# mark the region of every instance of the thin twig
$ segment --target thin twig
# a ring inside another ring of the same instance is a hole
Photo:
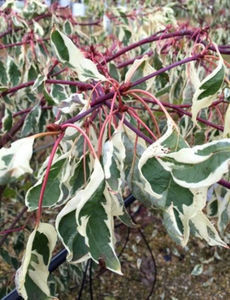
[[[25,206],[16,217],[9,228],[8,227],[9,232],[8,232],[4,235],[0,241],[0,248],[1,248],[7,237],[11,232],[9,231],[14,228],[17,223],[21,218],[23,215],[23,214],[29,209]]]
[[[93,300],[93,284],[92,273],[92,269],[93,261],[94,260],[90,259],[89,274],[89,288],[90,296],[90,300]]]
[[[157,276],[157,269],[155,259],[150,246],[144,234],[140,228],[138,228],[138,231],[142,238],[149,252],[153,263],[154,269],[154,280],[153,280],[151,289],[148,296],[147,296],[146,300],[150,299],[151,295],[152,296],[156,282]]]
[[[85,285],[87,273],[90,262],[90,258],[87,262],[83,275],[83,277],[80,289],[78,295],[77,300],[80,300],[82,295],[83,290]]]

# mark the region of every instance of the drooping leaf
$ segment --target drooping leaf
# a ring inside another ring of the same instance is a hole
[[[191,222],[193,226],[193,230],[195,227],[195,235],[201,238],[206,240],[209,245],[214,246],[219,245],[217,246],[222,246],[226,248],[228,248],[227,244],[220,238],[218,233],[214,226],[208,219],[204,214],[204,213],[200,211],[192,218],[191,218],[190,222]]]
[[[166,132],[162,137],[147,148],[142,155],[138,163],[138,167],[137,174],[134,178],[134,185],[145,190],[144,194],[142,191],[142,196],[154,205],[165,209],[164,216],[164,223],[168,232],[172,238],[183,246],[187,244],[190,234],[192,225],[197,234],[199,231],[199,237],[203,238],[211,245],[218,245],[226,247],[226,245],[220,238],[216,230],[202,211],[206,204],[207,198],[207,188],[203,182],[197,185],[185,184],[175,179],[174,172],[178,172],[180,162],[184,167],[186,160],[195,163],[195,157],[189,154],[193,148],[189,148],[172,123],[168,119],[168,128]],[[200,155],[200,160],[210,157],[205,146],[196,146],[206,150],[198,151]],[[199,178],[198,173],[202,173],[202,169],[199,165],[199,169],[194,170]],[[173,163],[173,159],[168,159],[176,156],[178,160]],[[214,147],[210,146],[208,149],[214,152]],[[201,227],[201,219],[204,223]],[[218,149],[215,146],[215,151]],[[178,153],[184,153],[181,155]]]
[[[76,212],[77,230],[85,239],[86,244],[89,248],[90,255],[94,261],[98,263],[101,259],[104,261],[107,268],[121,275],[120,263],[115,253],[114,246],[113,219],[112,213],[111,211],[112,205],[109,198],[104,196],[105,182],[104,177],[104,173],[99,161],[95,159],[94,169],[86,188],[77,193],[74,198],[78,202],[78,206]]]
[[[112,139],[106,142],[103,147],[103,164],[105,176],[106,184],[108,191],[104,196],[111,197],[112,205],[112,214],[119,217],[127,226],[133,226],[133,223],[126,210],[124,206],[123,194],[124,190],[125,178],[125,168],[124,164],[126,156],[126,151],[122,136],[125,132],[122,130],[122,126],[119,126],[112,136]]]
[[[218,66],[201,82],[200,82],[198,87],[196,87],[196,90],[193,96],[192,103],[192,119],[195,125],[196,124],[197,124],[196,118],[198,113],[201,109],[205,108],[211,105],[223,83],[225,73],[225,69],[223,59],[218,50],[217,51],[219,58]]]
[[[75,197],[69,201],[61,211],[58,215],[56,219],[56,227],[58,235],[68,252],[67,261],[74,263],[79,263],[86,260],[90,258],[89,249],[85,242],[85,238],[77,231],[76,214],[76,210],[78,204]]]
[[[57,232],[68,252],[67,260],[73,263],[78,263],[91,258],[98,263],[101,260],[105,261],[106,267],[115,272],[121,274],[120,265],[114,250],[113,223],[113,216],[111,212],[111,205],[110,198],[104,196],[104,190],[105,186],[103,170],[98,160],[96,159],[93,172],[86,187],[81,190],[76,192],[74,197],[69,201],[58,215],[56,221]]]
[[[142,155],[138,163],[137,170],[134,174],[133,184],[137,187],[141,188],[144,192],[146,196],[146,200],[153,204],[162,205],[164,206],[167,198],[165,194],[171,195],[172,190],[178,189],[177,192],[181,192],[181,196],[185,197],[185,192],[183,188],[177,186],[173,181],[170,173],[167,169],[163,167],[161,163],[157,157],[174,149],[179,149],[188,146],[183,139],[179,134],[175,128],[173,123],[168,119],[168,126],[167,130],[163,136],[147,148]]]
[[[51,296],[47,282],[49,274],[48,267],[51,259],[52,253],[56,243],[57,235],[55,230],[53,226],[49,224],[45,223],[40,223],[38,227],[32,232],[27,243],[26,250],[23,259],[21,267],[17,271],[15,279],[16,287],[19,294],[21,296],[26,300],[47,299],[58,299]]]
[[[140,59],[136,59],[129,69],[125,76],[125,82],[130,82],[134,74],[139,67],[145,62],[148,57],[149,56],[145,55],[141,58]]]

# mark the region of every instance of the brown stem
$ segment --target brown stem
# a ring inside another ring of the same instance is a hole
[[[10,141],[15,134],[19,131],[23,124],[26,117],[26,113],[22,118],[18,120],[16,124],[11,128],[9,132],[8,132],[4,135],[1,137],[0,142],[0,148],[2,148],[6,143]]]
[[[10,227],[8,228],[9,232],[8,232],[4,235],[0,241],[0,248],[1,248],[7,237],[10,233],[10,230],[14,228],[17,223],[21,218],[25,212],[26,212],[28,208],[25,206],[21,211],[16,217]]]

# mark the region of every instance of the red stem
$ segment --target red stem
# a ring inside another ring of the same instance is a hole
[[[60,134],[60,135],[56,140],[52,149],[47,166],[44,178],[41,189],[40,196],[39,200],[37,213],[36,224],[38,226],[40,222],[42,211],[42,205],[45,191],[48,179],[49,174],[56,151],[64,135],[64,132]]]
[[[89,84],[84,83],[76,81],[60,80],[51,79],[47,79],[45,82],[49,84],[61,84],[65,85],[76,86],[83,90],[87,90],[92,89],[92,86]],[[36,80],[31,80],[33,81],[30,81],[8,89],[8,90],[1,93],[0,96],[5,96],[5,95],[13,93],[23,88],[25,88],[33,85],[35,81]]]
[[[102,62],[100,63],[103,65],[111,61],[125,53],[144,44],[151,43],[151,42],[166,39],[180,36],[182,37],[188,35],[192,35],[194,32],[190,30],[185,30],[179,31],[172,33],[164,34],[164,30],[162,30],[154,34],[147,38],[141,40],[137,42],[123,48],[113,55],[112,55],[107,58]],[[158,35],[161,33],[163,33],[162,35]]]
[[[160,69],[136,81],[131,83],[131,87],[133,87],[142,83],[160,74],[170,70],[180,65],[182,65],[188,63],[192,61],[198,60],[204,56],[203,54],[198,54],[184,59],[180,61],[174,63],[170,65]]]
[[[25,41],[19,42],[8,44],[6,44],[0,45],[0,49],[3,49],[10,48],[23,45],[30,44],[31,41],[41,43],[44,41],[46,41],[50,39],[51,38],[45,38],[43,39],[32,40],[30,39]]]
[[[136,59],[140,59],[141,58],[145,55],[149,56],[149,57],[153,55],[153,51],[151,50],[141,55],[139,55],[134,58],[127,60],[126,61],[121,63],[116,66],[118,68],[122,68],[127,66],[128,65],[132,64]]]
[[[70,124],[66,123],[66,124],[61,125],[61,127],[63,130],[69,127],[71,127],[75,129],[81,133],[84,137],[88,144],[89,148],[95,159],[97,158],[97,155],[91,142],[89,138],[82,128],[74,124]]]

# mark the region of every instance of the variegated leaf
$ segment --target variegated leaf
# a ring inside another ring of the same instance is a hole
[[[67,63],[77,72],[80,81],[85,81],[89,79],[100,80],[104,81],[107,79],[101,74],[100,74],[95,64],[91,60],[86,58],[81,50],[77,48],[75,44],[64,34],[58,30],[54,30],[51,34],[51,41],[56,53],[61,62]]]
[[[227,244],[219,237],[219,235],[214,226],[208,219],[204,214],[202,211],[199,211],[194,217],[190,219],[190,223],[191,223],[193,227],[193,231],[195,228],[195,235],[201,238],[206,240],[209,245],[214,246],[219,245],[217,246],[222,246],[226,248],[228,248]]]
[[[21,296],[26,300],[47,299],[58,299],[51,296],[48,284],[48,278],[49,274],[48,267],[51,259],[52,253],[56,243],[57,235],[55,230],[53,226],[49,224],[45,223],[40,223],[38,227],[32,232],[27,243],[26,250],[23,259],[21,267],[17,271],[15,279],[16,287],[19,294]]]
[[[185,147],[188,147],[184,140],[179,134],[172,121],[168,118],[168,126],[167,130],[163,136],[147,148],[142,155],[138,163],[137,170],[133,179],[133,184],[140,189],[144,190],[146,200],[153,204],[165,207],[167,197],[165,193],[168,195],[172,195],[172,191],[176,190],[183,198],[188,191],[179,186],[172,180],[170,172],[165,168],[162,165],[158,158],[160,156],[168,152]]]
[[[143,62],[145,62],[148,58],[147,54],[146,56],[145,54],[142,58],[138,59],[136,59],[127,72],[125,77],[125,81],[126,83],[131,81],[132,78],[137,69],[141,66]]]
[[[205,216],[202,211],[206,204],[207,196],[207,188],[205,185],[193,186],[182,184],[174,179],[173,172],[178,170],[178,161],[185,162],[187,160],[194,162],[194,156],[190,156],[187,152],[191,151],[170,120],[168,120],[168,128],[165,134],[159,140],[155,142],[146,149],[140,159],[138,165],[138,170],[140,181],[144,185],[145,197],[153,204],[166,210],[164,214],[164,223],[168,232],[174,240],[184,246],[187,244],[191,229],[191,221],[196,232],[200,232],[200,237],[205,239],[211,245],[216,245],[227,246],[220,238],[214,227]],[[206,227],[199,230],[199,222],[200,218],[205,221]],[[173,164],[171,159],[177,153],[178,160]],[[213,233],[213,238],[206,235],[207,230]],[[141,187],[137,180],[138,176],[135,183]],[[186,153],[180,156],[178,153]],[[199,173],[197,168],[196,173]],[[203,156],[205,155],[205,150]]]
[[[77,193],[74,198],[78,202],[78,206],[76,212],[77,230],[85,239],[86,244],[89,248],[90,255],[94,261],[98,263],[102,259],[105,263],[106,267],[116,273],[121,274],[120,263],[116,255],[114,248],[114,236],[113,227],[112,204],[109,198],[104,196],[105,182],[104,173],[99,161],[95,159],[94,169],[86,188]]]
[[[217,225],[219,230],[222,236],[224,233],[224,231],[229,223],[230,223],[230,192],[228,191],[227,191],[224,197],[220,197],[220,193],[218,199],[218,221]]]
[[[0,59],[0,71],[1,69],[0,76],[0,85],[7,85],[8,81],[8,77],[5,65]]]
[[[68,162],[68,153],[67,153],[57,159],[53,164],[50,170],[46,187],[43,200],[43,207],[51,207],[55,206],[59,202],[61,202],[68,197],[69,191],[66,186],[63,182],[62,177],[63,179],[63,174],[66,170],[66,166]],[[29,210],[30,211],[36,210],[38,207],[38,203],[42,185],[43,180],[45,172],[43,172],[42,176],[40,176],[36,184],[29,189],[26,194],[25,203]]]
[[[7,72],[9,81],[12,86],[16,86],[20,82],[21,78],[21,72],[18,66],[14,61],[13,58],[11,58],[8,60],[7,67]]]
[[[230,139],[223,139],[215,141],[202,145],[195,146],[192,148],[183,148],[176,152],[158,154],[161,158],[161,163],[164,167],[166,169],[170,171],[172,175],[174,180],[180,185],[184,187],[191,188],[207,187],[215,183],[220,180],[225,173],[228,172],[228,167],[230,159]]]
[[[79,263],[90,258],[89,249],[85,242],[85,238],[77,231],[76,215],[76,211],[78,203],[75,197],[69,201],[61,211],[58,215],[56,219],[56,228],[58,235],[68,252],[67,261],[74,263]]]
[[[0,149],[0,185],[3,185],[13,181],[26,173],[32,173],[33,170],[30,167],[29,163],[32,156],[33,150],[34,137],[28,137],[26,138],[20,139],[16,141],[11,144],[10,148],[4,148],[4,147]]]
[[[217,47],[216,47],[219,58],[218,66],[201,82],[200,83],[198,87],[197,86],[192,101],[192,119],[194,123],[194,124],[198,124],[196,120],[198,112],[202,109],[207,107],[211,105],[211,104],[215,99],[218,92],[223,82],[225,73],[225,69],[223,59],[220,53],[219,52]]]
[[[38,129],[39,122],[41,115],[41,109],[40,104],[36,104],[26,117],[22,128],[21,135],[22,136],[26,136],[32,133],[36,133]]]
[[[103,164],[106,182],[107,191],[105,194],[106,197],[111,197],[112,205],[112,215],[117,216],[128,226],[132,226],[134,225],[125,208],[124,204],[123,195],[125,180],[125,168],[124,164],[126,156],[126,150],[124,145],[123,138],[124,132],[121,126],[119,126],[113,135],[111,140],[107,141],[104,145],[103,150]]]

